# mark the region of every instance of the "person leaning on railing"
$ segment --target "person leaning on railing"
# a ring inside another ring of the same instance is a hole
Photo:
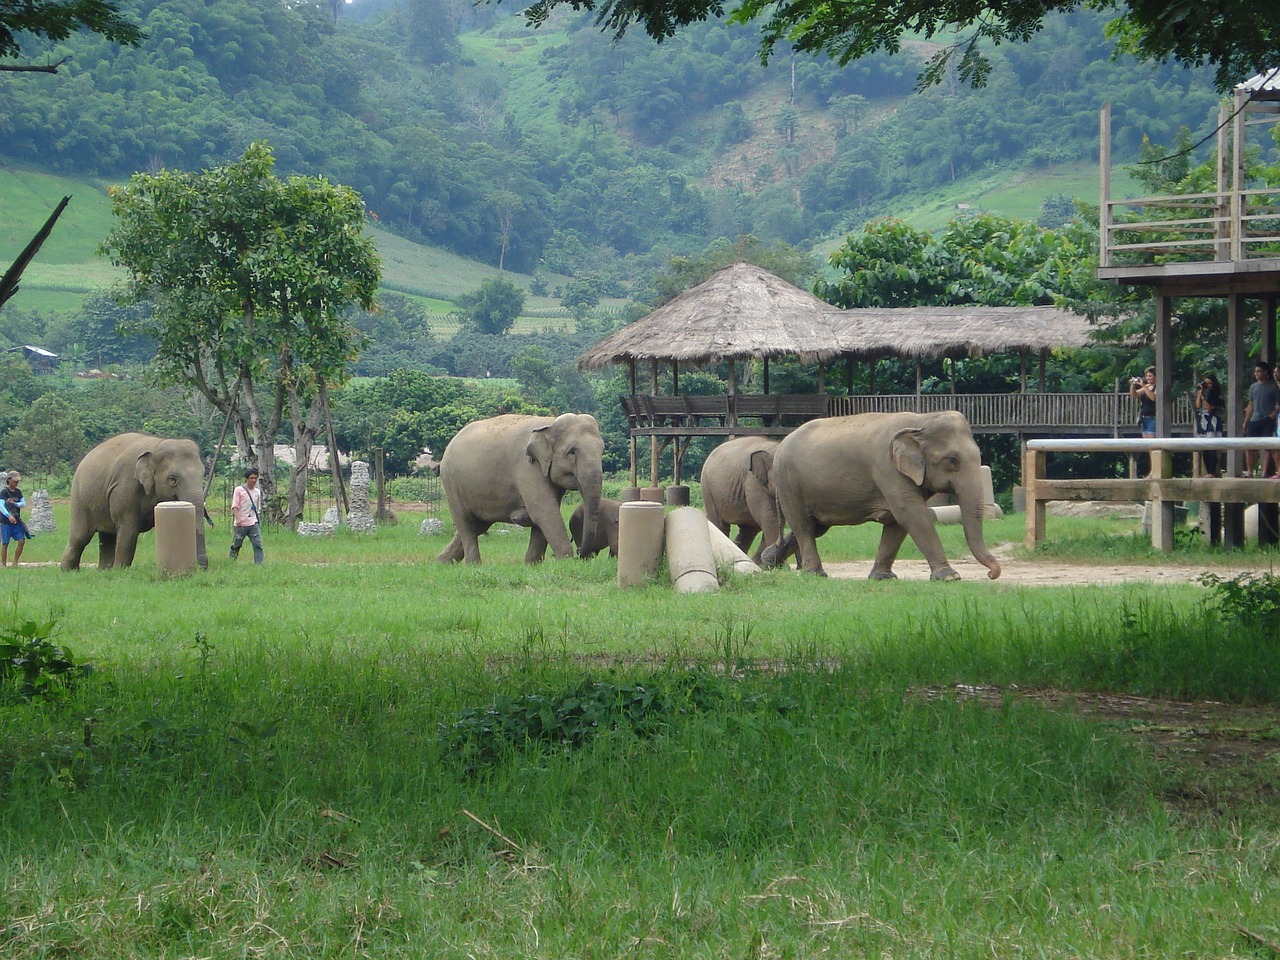
[[[1253,438],[1274,437],[1277,431],[1277,414],[1280,410],[1280,387],[1273,381],[1271,364],[1263,360],[1258,360],[1254,369],[1255,382],[1250,385],[1242,426],[1242,436]],[[1246,450],[1245,455],[1245,476],[1252,476],[1258,461],[1258,450]],[[1271,451],[1265,451],[1262,460],[1262,475],[1274,475],[1280,471],[1280,464],[1276,465],[1277,469],[1268,471],[1273,458]]]

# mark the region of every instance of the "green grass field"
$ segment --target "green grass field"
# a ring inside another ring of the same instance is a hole
[[[1006,696],[995,707],[916,692],[964,683],[1276,703],[1280,688],[1273,632],[1226,625],[1194,584],[1127,584],[1103,588],[819,580],[780,570],[728,581],[717,594],[678,596],[664,582],[620,592],[609,557],[524,566],[522,530],[484,537],[482,567],[442,567],[430,561],[445,540],[417,535],[420,512],[374,534],[312,539],[269,529],[266,566],[227,562],[224,517],[210,538],[210,569],[183,579],[158,579],[149,534],[132,569],[64,574],[54,566],[65,536],[43,533],[24,556],[32,565],[0,571],[0,641],[36,651],[45,629],[94,673],[46,696],[24,697],[11,676],[0,705],[0,956],[9,957],[965,957],[1269,956],[1280,914],[1278,768],[1250,769],[1247,785],[1144,752],[1124,730]],[[1114,531],[1098,520],[1053,523],[1059,555],[1095,556]],[[822,543],[827,562],[871,556],[875,530],[835,529]],[[1022,517],[989,523],[988,541],[1020,540]],[[1131,535],[1116,555],[1140,564],[1162,562]],[[949,555],[963,554],[956,529],[943,529]]]

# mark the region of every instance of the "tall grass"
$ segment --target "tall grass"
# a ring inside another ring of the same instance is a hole
[[[56,697],[0,703],[0,955],[7,957],[422,957],[1221,956],[1253,950],[1242,931],[1272,937],[1280,894],[1274,808],[1241,802],[1194,816],[1168,808],[1169,772],[1112,730],[1011,698],[997,707],[914,695],[915,687],[956,682],[1033,684],[1277,700],[1265,636],[1224,635],[1198,586],[1015,589],[991,583],[825,581],[780,571],[732,582],[715,595],[677,596],[661,584],[622,593],[608,557],[523,566],[524,532],[484,537],[482,567],[441,567],[429,561],[444,541],[419,535],[409,520],[375,534],[316,540],[268,531],[265,567],[226,561],[224,527],[213,534],[209,571],[180,580],[157,579],[147,537],[132,570],[63,574],[52,566],[3,570],[0,624],[47,611],[74,657],[97,670]],[[574,741],[537,736],[541,715],[478,763],[458,749],[458,723],[537,703],[568,708],[585,683],[697,692],[668,698],[638,727],[611,713]],[[870,556],[874,538],[836,530],[823,543],[829,557]],[[31,544],[39,559],[62,538],[47,534]]]

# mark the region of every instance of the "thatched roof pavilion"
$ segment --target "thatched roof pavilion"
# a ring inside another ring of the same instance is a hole
[[[634,372],[637,361],[703,364],[716,361],[794,356],[805,362],[823,362],[836,358],[872,360],[895,356],[919,359],[972,356],[1001,352],[1042,353],[1053,348],[1082,348],[1092,343],[1087,319],[1062,308],[965,306],[843,309],[832,306],[759,267],[740,261],[715,273],[712,277],[595,345],[578,359],[579,369],[599,369],[611,364],[628,364]]]

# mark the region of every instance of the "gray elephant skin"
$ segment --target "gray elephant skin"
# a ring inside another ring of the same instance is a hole
[[[208,565],[203,526],[204,508],[204,468],[198,446],[191,440],[162,438],[139,433],[126,433],[107,439],[89,452],[75,469],[71,489],[71,514],[69,540],[61,562],[62,570],[79,570],[82,553],[96,534],[99,547],[99,570],[132,565],[139,535],[154,528],[154,508],[161,502],[186,501],[195,506],[197,560],[203,569]]]
[[[437,559],[442,562],[480,563],[478,537],[498,522],[532,527],[525,562],[541,562],[549,545],[557,559],[573,555],[573,548],[560,508],[566,490],[579,490],[584,504],[583,543],[594,543],[601,496],[603,443],[597,422],[590,414],[566,414],[555,417],[505,415],[469,423],[449,442],[441,458],[440,474],[456,533]]]
[[[994,580],[1000,575],[1001,566],[985,545],[982,529],[984,492],[980,453],[967,420],[959,412],[866,414],[809,421],[783,439],[775,452],[773,477],[780,505],[798,549],[801,571],[824,574],[815,541],[832,526],[879,522],[884,526],[870,579],[893,579],[892,565],[904,540],[909,534],[931,566],[931,580],[954,580],[960,577],[948,563],[926,501],[939,491],[954,494],[961,510],[962,524],[969,549]],[[779,550],[782,543],[764,551]]]
[[[569,518],[569,530],[572,541],[582,557],[591,557],[607,549],[611,557],[618,557],[618,536],[619,510],[621,502],[610,498],[602,497],[599,503],[599,510],[595,536],[592,542],[584,545],[582,534],[586,509],[584,504],[579,504]]]
[[[743,552],[749,552],[757,534],[763,534],[759,545],[750,557],[759,564],[766,547],[779,541],[783,527],[783,518],[777,503],[771,477],[778,441],[759,437],[741,437],[726,441],[711,451],[703,465],[700,477],[704,509],[709,522],[728,536],[732,524],[739,528],[734,541]],[[770,556],[777,563],[786,558]]]

